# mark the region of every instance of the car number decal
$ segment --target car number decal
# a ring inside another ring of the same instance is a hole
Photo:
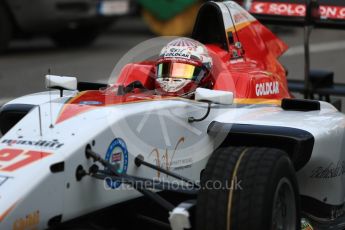
[[[50,153],[39,151],[28,150],[16,149],[12,149],[6,148],[0,150],[0,171],[12,172],[24,167],[37,161],[49,155],[50,155]]]

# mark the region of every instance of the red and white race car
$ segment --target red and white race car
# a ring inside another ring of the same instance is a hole
[[[300,229],[302,216],[303,227],[343,229],[345,221],[344,209],[345,189],[344,171],[345,165],[344,144],[345,116],[328,102],[293,98],[289,90],[285,70],[277,59],[288,49],[286,45],[250,14],[234,1],[207,2],[200,9],[192,37],[197,41],[203,43],[211,56],[214,64],[211,73],[211,87],[196,89],[193,95],[165,95],[156,91],[154,77],[157,72],[155,61],[145,60],[141,62],[128,63],[116,77],[117,81],[106,84],[78,82],[72,77],[46,76],[46,84],[51,90],[18,98],[4,105],[0,113],[0,127],[3,134],[0,140],[0,229],[24,230],[28,229],[67,228],[68,221],[105,208],[144,196],[166,209],[166,223],[174,230],[189,228],[210,230],[217,229]],[[161,196],[161,191],[188,195],[188,200],[177,205]],[[316,89],[306,88],[308,96],[316,92],[328,96],[332,90],[320,87]],[[298,82],[293,83],[297,91],[301,89]],[[81,229],[95,229],[90,224]]]

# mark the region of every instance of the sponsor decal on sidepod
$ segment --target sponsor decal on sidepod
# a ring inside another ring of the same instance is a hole
[[[185,141],[185,137],[181,137],[177,142],[173,151],[171,153],[166,147],[165,151],[161,152],[160,152],[158,148],[154,148],[151,152],[149,156],[149,158],[153,158],[155,162],[158,167],[164,168],[169,171],[170,171],[172,167],[175,170],[182,170],[186,168],[190,167],[193,162],[193,158],[192,157],[179,159],[175,159],[175,156],[178,150],[179,146],[183,144]],[[157,170],[157,178],[160,178],[161,173]]]
[[[29,214],[24,217],[17,219],[13,224],[13,230],[33,230],[37,229],[40,219],[40,213],[38,210]]]
[[[255,87],[256,92],[256,96],[263,96],[270,95],[279,94],[279,82],[277,81],[273,81],[275,82],[271,82],[257,83]]]
[[[338,161],[336,164],[332,162],[333,163],[330,163],[326,166],[319,166],[313,169],[311,173],[310,178],[319,179],[330,179],[334,178],[339,177],[345,174],[345,161]]]
[[[57,149],[61,148],[64,144],[56,140],[51,141],[43,140],[34,141],[32,140],[20,140],[6,139],[1,142],[1,143],[9,145],[9,146],[14,145],[33,146],[41,147],[49,149]]]
[[[107,151],[105,159],[111,163],[111,164],[119,166],[118,167],[118,172],[121,173],[125,173],[127,172],[128,164],[128,152],[126,144],[121,138],[117,138],[112,141]],[[114,189],[118,188],[121,184],[121,182],[116,180],[112,180],[110,178],[106,179],[107,186],[112,189]]]

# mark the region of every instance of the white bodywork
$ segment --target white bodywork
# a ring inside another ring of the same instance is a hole
[[[85,157],[86,144],[94,144],[93,149],[105,158],[107,150],[114,139],[121,138],[126,144],[128,151],[128,174],[149,178],[164,177],[151,169],[135,166],[134,158],[140,154],[148,161],[155,164],[159,161],[161,166],[191,179],[197,181],[210,156],[221,140],[209,137],[207,133],[207,127],[213,121],[228,123],[280,126],[302,129],[311,133],[316,138],[311,159],[306,166],[298,172],[298,177],[301,194],[310,196],[322,201],[327,197],[327,203],[334,205],[343,204],[345,195],[343,170],[340,175],[329,179],[311,178],[314,169],[318,167],[326,168],[330,165],[344,164],[344,138],[345,116],[329,104],[322,102],[320,111],[303,112],[285,111],[278,106],[266,105],[240,106],[236,104],[229,106],[223,105],[213,106],[209,117],[202,122],[188,123],[188,116],[200,117],[206,112],[207,104],[183,99],[157,100],[101,107],[80,114],[51,127],[51,121],[56,121],[68,97],[58,98],[49,103],[49,92],[27,97],[28,101],[40,101],[41,125],[39,119],[39,108],[35,108],[0,140],[0,149],[21,149],[23,153],[9,161],[3,161],[8,155],[0,154],[1,161],[0,206],[0,214],[5,217],[0,222],[1,229],[14,229],[29,218],[40,229],[47,228],[49,219],[62,214],[62,222],[117,203],[138,197],[138,192],[123,185],[113,190],[105,182],[85,176],[80,182],[75,177],[76,169],[80,164],[86,170],[94,163]],[[6,167],[26,158],[27,151],[36,151],[48,153],[46,157],[13,171],[3,171]],[[63,172],[52,173],[50,166],[64,161],[64,168]],[[36,145],[39,140],[57,143],[46,146]],[[165,152],[169,155],[166,161]],[[74,95],[73,91],[67,94]],[[37,214],[39,220],[36,224]]]

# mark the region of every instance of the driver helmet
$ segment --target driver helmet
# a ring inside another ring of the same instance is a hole
[[[167,95],[176,96],[188,95],[194,92],[197,87],[212,87],[212,82],[210,76],[212,65],[212,59],[209,54],[207,48],[199,42],[189,38],[179,38],[170,42],[162,49],[156,64],[156,89],[162,93]]]

